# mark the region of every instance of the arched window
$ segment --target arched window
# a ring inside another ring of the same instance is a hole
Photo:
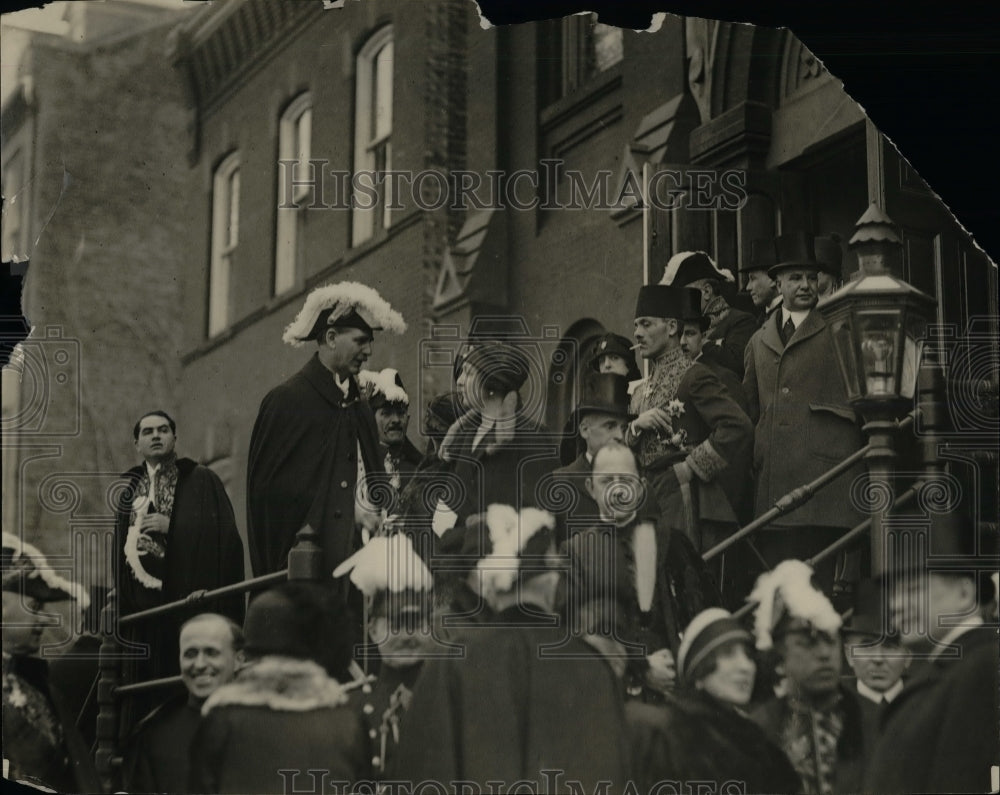
[[[356,87],[354,164],[355,184],[352,223],[352,245],[357,245],[371,238],[379,231],[390,226],[391,184],[380,177],[392,168],[391,140],[393,117],[393,91],[394,51],[392,26],[386,26],[375,33],[361,49],[356,60]]]
[[[236,248],[238,243],[239,227],[240,160],[239,152],[233,152],[224,159],[216,169],[213,180],[213,204],[208,306],[207,334],[211,337],[226,329],[230,321],[230,285]]]
[[[273,289],[274,295],[279,295],[296,286],[302,280],[304,269],[303,258],[308,199],[314,179],[319,180],[322,175],[313,173],[309,161],[311,154],[311,129],[312,111],[311,98],[308,92],[299,95],[288,105],[281,118],[279,126],[279,168],[274,281]]]

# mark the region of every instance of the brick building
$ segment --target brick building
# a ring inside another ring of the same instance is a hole
[[[571,406],[578,345],[604,328],[629,334],[636,288],[645,280],[656,281],[671,253],[692,248],[708,250],[724,268],[746,261],[752,239],[798,229],[842,237],[846,277],[856,266],[845,244],[871,200],[877,202],[903,230],[903,277],[939,299],[940,320],[996,314],[996,271],[932,193],[869,122],[817,59],[788,31],[665,15],[656,33],[626,31],[597,24],[588,16],[482,30],[473,5],[456,0],[411,4],[378,0],[326,10],[318,4],[243,0],[202,9],[177,29],[172,58],[187,81],[195,110],[189,137],[192,176],[190,232],[184,236],[183,428],[206,440],[206,458],[225,474],[238,513],[242,513],[248,436],[262,395],[301,366],[309,352],[282,346],[280,335],[313,285],[355,279],[377,287],[405,316],[411,329],[403,339],[377,340],[372,366],[397,368],[421,401],[412,412],[416,426],[425,399],[448,386],[448,367],[429,367],[422,343],[434,322],[465,334],[474,316],[495,311],[520,313],[533,333],[555,339],[545,415],[550,427],[560,427]],[[378,190],[345,183],[343,173],[366,171],[433,171],[416,192],[401,184]],[[671,172],[657,183],[687,204],[640,210],[633,205],[646,173]],[[478,184],[479,206],[434,203],[441,188]],[[727,207],[724,193],[734,171],[746,199]],[[501,172],[508,181],[493,183],[499,201],[490,199],[490,172]],[[586,210],[563,206],[594,190]],[[699,191],[708,196],[709,210],[690,209]],[[351,194],[372,206],[351,210]]]
[[[24,284],[23,309],[34,330],[3,374],[3,525],[38,543],[87,582],[103,585],[110,569],[101,549],[112,526],[108,491],[116,475],[136,462],[130,429],[137,414],[154,406],[171,410],[178,398],[181,308],[178,241],[186,231],[184,145],[187,111],[182,83],[163,54],[163,39],[184,15],[174,7],[124,2],[68,4],[65,35],[33,34],[23,54],[20,83],[3,105],[3,259],[31,260]]]

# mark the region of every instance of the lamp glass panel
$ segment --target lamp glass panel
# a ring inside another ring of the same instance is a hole
[[[898,362],[902,354],[902,314],[900,310],[878,310],[859,311],[856,320],[860,345],[861,361],[865,384],[864,395],[870,399],[889,399],[899,396]]]
[[[846,388],[849,401],[862,396],[862,387],[858,375],[857,360],[850,313],[845,313],[832,319],[832,331],[836,356]]]

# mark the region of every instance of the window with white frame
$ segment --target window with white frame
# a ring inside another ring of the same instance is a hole
[[[233,152],[222,161],[215,171],[213,182],[213,204],[210,271],[209,276],[208,321],[208,336],[213,336],[224,330],[230,322],[230,288],[235,250],[238,244],[239,226],[240,163],[239,152]]]
[[[352,218],[352,245],[357,245],[370,239],[380,230],[390,226],[391,182],[381,180],[381,175],[392,169],[392,152],[391,147],[394,61],[392,26],[387,26],[376,32],[361,49],[357,57],[354,168],[356,182]]]
[[[596,13],[569,16],[551,21],[539,27],[540,88],[541,102],[544,106],[576,91],[623,60],[624,54],[623,29],[598,22]]]
[[[303,254],[307,212],[314,176],[318,180],[322,175],[314,175],[310,166],[312,109],[310,94],[304,93],[295,98],[287,107],[281,118],[279,128],[279,167],[274,284],[274,295],[279,295],[295,287],[301,279],[304,271]]]

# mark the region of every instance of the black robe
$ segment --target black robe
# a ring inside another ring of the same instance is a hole
[[[463,656],[428,660],[415,685],[412,701],[399,727],[401,737],[387,780],[413,782],[436,781],[452,792],[457,781],[474,782],[482,792],[493,791],[486,782],[505,782],[499,791],[568,792],[570,782],[580,782],[583,792],[596,792],[599,782],[611,782],[609,792],[621,792],[628,775],[629,753],[621,688],[612,667],[587,642],[567,637],[564,628],[548,623],[554,616],[508,610],[497,616],[508,625],[471,629],[454,640],[462,642]],[[559,776],[542,771],[560,771]]]
[[[361,545],[355,529],[355,491],[357,487],[357,457],[359,442],[366,474],[384,474],[384,462],[378,457],[377,430],[371,408],[361,399],[356,379],[352,378],[346,399],[334,381],[334,375],[320,362],[317,354],[296,374],[264,396],[252,433],[248,464],[247,512],[250,558],[255,577],[284,569],[297,532],[307,523],[319,533],[325,555],[324,570],[330,572]]]

